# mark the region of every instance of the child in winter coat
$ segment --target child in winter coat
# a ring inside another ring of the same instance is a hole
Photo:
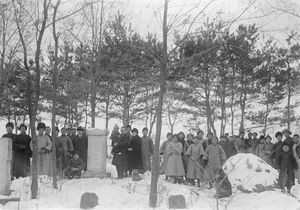
[[[200,181],[203,177],[204,170],[203,169],[203,164],[202,159],[204,152],[203,147],[201,143],[198,139],[194,138],[193,141],[194,142],[190,145],[189,146],[186,153],[189,159],[188,166],[187,175],[187,179],[189,179],[191,181],[192,185],[196,185],[195,184],[196,179],[198,182],[198,186],[200,186]]]
[[[173,133],[168,133],[167,136],[167,140],[163,142],[161,146],[159,151],[160,155],[164,156],[162,158],[163,160],[161,166],[161,173],[164,174],[165,174],[165,172],[168,160],[168,156],[166,151],[168,144],[172,142],[173,135],[171,134]]]
[[[280,169],[279,176],[279,184],[282,190],[282,192],[285,192],[285,187],[287,187],[287,192],[290,193],[291,188],[295,183],[295,178],[294,169],[298,168],[297,167],[297,164],[293,155],[293,152],[290,150],[289,145],[288,143],[284,142],[282,147],[281,151],[278,156],[277,159],[279,166],[279,171]]]
[[[212,144],[208,145],[208,146],[205,151],[203,158],[205,165],[207,164],[206,171],[207,174],[210,181],[210,187],[212,187],[212,183],[214,183],[217,177],[217,175],[223,164],[226,160],[226,155],[222,147],[218,143],[218,138],[215,136],[213,136],[212,140]]]
[[[78,152],[74,152],[73,155],[73,157],[68,161],[68,165],[66,169],[64,170],[65,172],[65,176],[69,178],[69,179],[76,178],[80,178],[81,176],[82,171],[83,171],[85,166],[83,160],[79,157]]]
[[[175,182],[181,180],[182,182],[182,179],[185,175],[185,173],[183,165],[182,158],[181,154],[183,150],[183,146],[182,146],[181,142],[178,141],[178,136],[176,135],[174,135],[172,140],[173,141],[169,143],[167,147],[166,152],[168,156],[168,160],[166,168],[166,173],[165,171],[166,176],[173,178],[175,178]]]

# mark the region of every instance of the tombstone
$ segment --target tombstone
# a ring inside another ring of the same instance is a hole
[[[80,207],[82,209],[91,209],[97,206],[98,204],[98,197],[95,193],[91,193],[87,192],[85,193],[81,196]]]
[[[169,197],[169,209],[186,209],[186,205],[185,198],[183,195],[173,195]]]
[[[107,134],[108,134],[107,130],[102,130],[94,128],[87,130],[88,139],[87,166],[87,170],[83,175],[84,178],[101,178],[106,177],[106,165],[107,143]]]
[[[12,140],[9,138],[0,138],[0,163],[1,161],[0,168],[0,195],[9,195],[10,191],[11,172],[12,166]]]

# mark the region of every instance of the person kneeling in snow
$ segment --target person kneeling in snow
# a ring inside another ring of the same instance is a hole
[[[75,152],[74,151],[73,156],[68,162],[68,165],[66,169],[65,170],[65,177],[66,175],[69,179],[76,178],[80,178],[81,176],[81,174],[84,169],[85,165],[83,161],[79,156],[77,152]]]
[[[288,143],[286,142],[284,142],[280,153],[277,158],[278,160],[277,159],[279,166],[279,184],[282,190],[282,192],[285,192],[285,187],[287,187],[287,192],[290,193],[291,188],[294,184],[295,186],[295,178],[294,169],[297,169],[297,164],[293,155],[292,151],[291,151]]]
[[[221,168],[219,171],[216,181],[216,192],[218,193],[217,195],[219,199],[229,197],[232,195],[232,187],[227,175],[225,173],[223,169]]]

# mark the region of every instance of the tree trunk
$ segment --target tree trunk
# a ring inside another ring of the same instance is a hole
[[[52,122],[51,120],[52,126],[52,163],[53,183],[53,187],[54,189],[58,189],[57,182],[57,176],[56,155],[56,130],[55,132],[56,122],[57,102],[57,92],[56,94],[58,87],[58,66],[59,62],[58,57],[58,39],[59,37],[56,32],[56,16],[57,12],[60,2],[60,0],[58,0],[55,6],[54,5],[53,22],[52,24],[53,28],[53,37],[55,46],[54,47],[54,56],[53,77],[53,83],[52,96]]]
[[[288,89],[287,94],[288,92],[287,103],[287,126],[290,131],[291,117],[291,106],[290,108],[291,95],[292,91],[291,90],[291,69],[289,65],[289,62],[288,65]]]
[[[92,82],[91,95],[91,125],[94,129],[95,125],[96,111],[96,93],[94,81]]]
[[[159,173],[159,154],[160,140],[162,124],[162,117],[163,101],[166,88],[167,62],[168,58],[167,59],[168,54],[167,49],[167,35],[168,31],[167,26],[167,18],[168,0],[165,0],[164,4],[163,25],[163,47],[162,52],[163,56],[161,64],[160,77],[160,88],[158,104],[157,109],[157,119],[156,130],[155,145],[153,159],[152,164],[151,179],[150,192],[149,201],[149,205],[151,208],[155,208],[157,203],[157,185]]]
[[[110,100],[110,96],[111,95],[107,94],[106,101],[106,106],[105,111],[106,121],[105,128],[108,129],[109,119],[109,108]]]

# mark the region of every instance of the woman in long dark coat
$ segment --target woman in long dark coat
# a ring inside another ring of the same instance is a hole
[[[122,127],[121,130],[121,134],[117,135],[115,134],[113,138],[112,137],[113,143],[113,148],[111,152],[113,155],[113,157],[112,164],[116,166],[117,171],[118,175],[118,178],[122,178],[127,174],[125,174],[127,167],[126,149],[128,144],[128,139],[126,135],[126,131],[125,127]]]
[[[136,128],[132,129],[132,135],[129,141],[128,146],[128,154],[128,169],[133,171],[133,179],[139,179],[138,176],[138,170],[141,169],[142,163],[141,144],[141,139],[138,135],[138,131]]]
[[[278,162],[280,170],[279,175],[279,184],[282,190],[282,192],[285,192],[285,187],[287,187],[287,192],[290,193],[291,188],[294,184],[295,186],[295,175],[294,170],[297,169],[297,164],[293,155],[293,152],[290,150],[288,142],[284,142],[282,146],[280,154],[278,156]]]
[[[84,161],[85,167],[84,169],[86,172],[87,168],[87,154],[88,144],[88,140],[87,136],[82,133],[84,133],[84,129],[80,126],[77,130],[78,134],[72,139],[73,143],[74,151],[76,151],[81,159]]]
[[[19,145],[24,145],[21,147],[19,146],[19,149],[14,151],[15,160],[14,163],[14,172],[16,177],[24,177],[30,174],[30,157],[32,157],[32,152],[30,148],[31,137],[30,136],[26,134],[27,126],[23,124],[21,124],[19,128],[21,132],[17,137],[15,143]]]

